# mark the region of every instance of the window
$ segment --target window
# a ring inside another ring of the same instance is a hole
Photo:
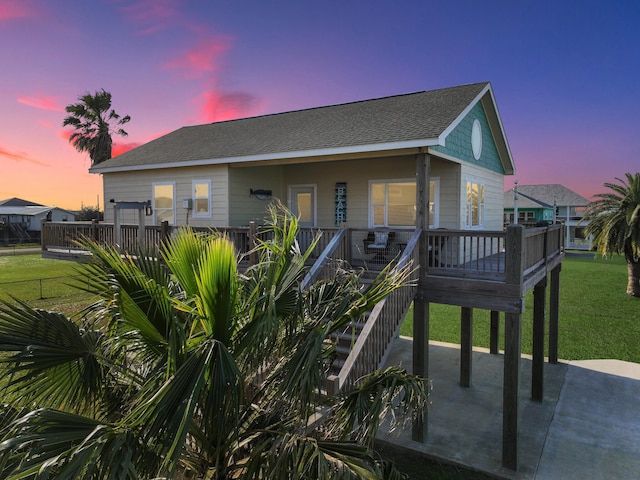
[[[193,209],[193,218],[211,218],[211,180],[193,180],[192,185]]]
[[[371,181],[370,186],[370,219],[369,224],[373,227],[412,227],[416,225],[416,183],[413,179],[405,181]],[[439,178],[430,179],[429,218],[429,227],[436,228],[439,223]]]
[[[484,192],[485,188],[483,184],[471,181],[467,181],[466,186],[466,227],[482,227],[484,219]]]
[[[153,183],[153,207],[156,225],[164,221],[168,221],[172,226],[175,222],[174,209],[174,182],[167,182],[163,183]]]
[[[416,220],[416,181],[380,182],[375,181],[370,183],[370,224],[374,227],[406,227],[415,226]]]
[[[521,223],[534,223],[535,221],[535,212],[531,211],[519,211],[518,214],[518,222]]]

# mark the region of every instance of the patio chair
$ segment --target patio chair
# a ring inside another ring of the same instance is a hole
[[[392,252],[393,254],[391,246],[395,243],[395,238],[396,232],[390,231],[369,231],[366,238],[363,241],[365,254],[375,254],[371,261],[375,263],[386,263],[391,260],[390,255]]]

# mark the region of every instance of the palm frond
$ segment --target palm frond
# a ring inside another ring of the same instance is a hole
[[[427,405],[429,384],[425,379],[409,374],[399,366],[392,366],[382,371],[377,371],[362,380],[353,391],[346,393],[335,408],[334,414],[324,425],[330,435],[339,438],[351,437],[364,444],[371,446],[375,438],[380,424],[385,418],[389,418],[391,430],[403,425],[421,413]]]
[[[22,403],[33,402],[56,406],[89,406],[102,390],[104,380],[103,353],[103,338],[100,332],[81,330],[69,319],[62,314],[31,308],[25,303],[17,301],[12,304],[0,300],[0,351],[8,353],[0,358],[3,372],[11,378],[5,392]]]
[[[136,460],[145,469],[150,472],[158,465],[158,457],[141,445],[132,432],[99,422],[90,418],[49,409],[38,409],[14,421],[4,441],[0,445],[0,477],[9,480],[28,478],[85,479],[119,479],[126,480],[138,478]]]

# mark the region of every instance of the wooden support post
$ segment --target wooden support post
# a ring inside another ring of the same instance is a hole
[[[142,207],[138,209],[138,241],[140,249],[144,251],[146,244],[146,236],[145,213],[145,209]]]
[[[520,383],[519,376],[521,357],[521,314],[505,313],[505,345],[503,391],[503,428],[502,451],[502,465],[507,468],[518,470],[518,426],[519,392]]]
[[[534,286],[533,337],[533,349],[531,395],[531,400],[540,402],[543,400],[544,380],[544,358],[545,314],[546,292],[547,279],[546,276]]]
[[[113,233],[114,237],[114,243],[118,249],[121,247],[121,231],[120,224],[119,209],[117,208],[117,204],[113,203],[114,225],[113,227],[114,231]]]
[[[249,224],[248,248],[250,253],[249,258],[249,262],[251,266],[256,265],[257,263],[257,252],[254,250],[257,244],[256,240],[257,236],[257,230],[255,221],[251,221]]]
[[[414,303],[413,344],[413,374],[426,378],[428,377],[429,358],[429,303],[421,300],[420,285]],[[428,412],[426,406],[424,411],[417,415],[413,424],[412,433],[412,440],[423,443],[426,442],[428,427]],[[428,387],[425,379],[425,389]]]
[[[166,220],[161,222],[161,233],[160,231],[161,238],[161,242],[168,242],[170,237],[170,229],[168,221],[167,222]]]
[[[429,225],[429,194],[430,156],[422,153],[416,156],[416,228],[423,230],[419,242],[419,274],[417,292],[414,301],[413,346],[413,374],[418,375],[425,378],[425,389],[427,389],[426,379],[429,373],[429,303],[424,300],[424,291],[426,283],[428,255],[427,237],[426,232]],[[423,411],[416,414],[412,429],[412,440],[424,443],[427,435],[428,427],[427,406]]]
[[[503,427],[502,450],[502,463],[504,467],[517,470],[518,466],[518,422],[519,400],[521,349],[522,313],[507,313],[505,315],[505,342],[503,388]],[[511,225],[507,227],[505,246],[506,250],[506,269],[505,273],[506,283],[513,285],[519,285],[522,291],[524,272],[524,228],[520,225]]]
[[[559,317],[559,305],[560,283],[560,273],[562,264],[560,263],[552,270],[550,275],[551,279],[549,318],[549,350],[548,355],[549,363],[558,363],[558,339]]]
[[[460,360],[460,386],[465,387],[471,387],[472,367],[473,328],[473,308],[461,307],[461,337]]]
[[[499,343],[500,311],[494,311],[492,310],[490,314],[490,354],[499,354]]]
[[[91,239],[96,242],[98,242],[98,220],[96,219],[92,219],[91,224]]]

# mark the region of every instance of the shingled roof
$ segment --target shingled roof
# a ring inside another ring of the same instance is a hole
[[[588,205],[590,201],[584,197],[564,186],[559,184],[542,184],[538,185],[518,185],[519,198],[523,198],[527,197],[541,204],[545,204],[552,207],[554,204],[558,206],[580,207]],[[513,190],[505,192],[505,208],[513,208]]]
[[[92,173],[199,165],[303,157],[332,154],[380,151],[442,144],[444,137],[471,107],[489,92],[491,99],[490,105],[495,109],[489,82],[474,84],[355,102],[181,128],[121,155],[91,167]],[[501,131],[498,136],[506,142]]]

